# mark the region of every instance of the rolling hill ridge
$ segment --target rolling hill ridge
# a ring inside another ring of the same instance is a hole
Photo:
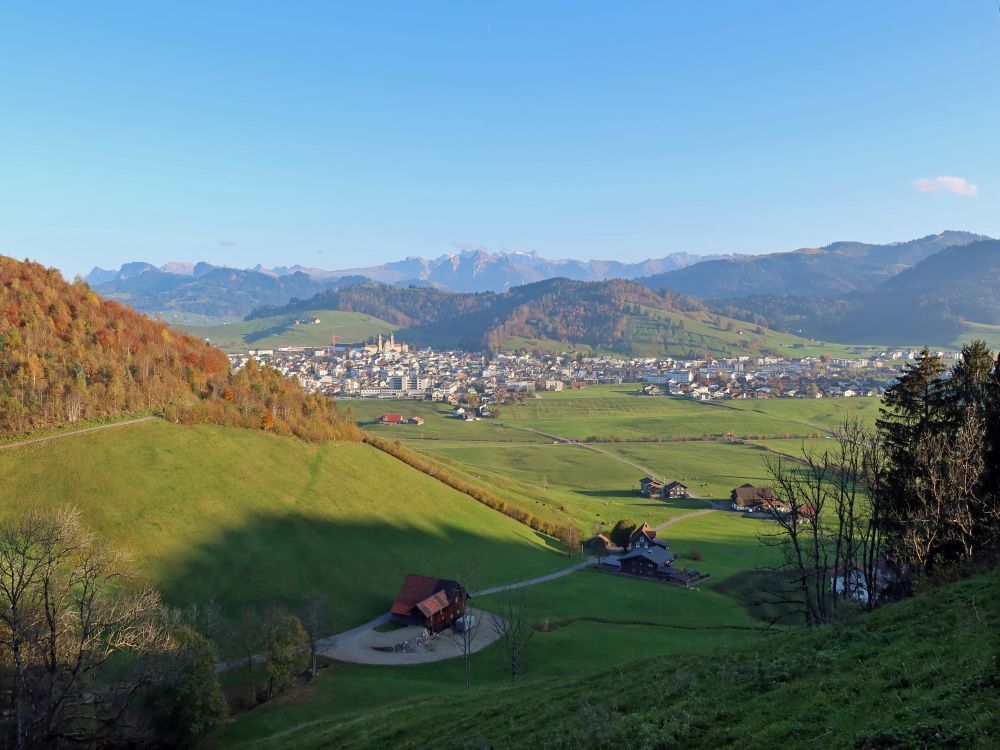
[[[577,282],[565,279],[552,279],[498,293],[488,292],[470,294],[450,293],[434,289],[413,287],[403,288],[375,283],[358,284],[337,290],[330,290],[280,308],[261,307],[254,311],[247,320],[261,319],[263,327],[288,315],[323,310],[364,313],[398,327],[398,338],[420,344],[471,350],[532,349],[551,351],[578,349],[637,354],[710,355],[778,351],[783,347],[806,347],[809,342],[710,313],[700,301],[669,292],[660,293],[630,281]]]

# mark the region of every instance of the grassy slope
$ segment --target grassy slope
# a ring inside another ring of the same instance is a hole
[[[332,336],[336,336],[338,343],[350,343],[364,341],[379,334],[387,335],[399,327],[375,317],[360,313],[325,310],[316,310],[290,315],[281,315],[212,326],[185,325],[185,329],[192,334],[208,339],[215,345],[227,350],[244,351],[248,348],[272,348],[280,346],[330,346]],[[294,322],[296,318],[311,320],[317,317],[322,322],[295,326]]]
[[[948,344],[956,349],[976,339],[980,339],[985,340],[990,347],[995,350],[1000,349],[1000,325],[995,325],[970,322],[965,322],[963,325],[963,330],[960,336],[955,340]]]
[[[773,747],[890,748],[931,747],[991,748],[1000,743],[1000,704],[996,656],[1000,647],[1000,570],[933,591],[841,626],[740,641],[709,655],[632,652],[642,662],[629,663],[568,680],[558,674],[500,689],[485,684],[469,692],[452,691],[445,701],[436,689],[425,693],[417,671],[371,676],[359,683],[387,693],[421,697],[375,711],[341,711],[330,703],[331,715],[313,710],[337,677],[322,679],[311,701],[294,707],[271,707],[250,714],[230,730],[254,726],[258,746],[289,748],[426,747],[668,748]],[[298,712],[300,723],[278,736],[266,736],[266,719],[284,711]],[[602,647],[615,648],[615,639],[608,638]],[[579,652],[584,660],[595,652]]]
[[[517,580],[564,566],[566,560],[550,551],[549,540],[371,448],[360,444],[314,445],[255,432],[204,426],[184,427],[152,422],[0,452],[0,481],[5,489],[0,511],[70,503],[82,509],[87,526],[132,555],[142,572],[158,586],[170,604],[182,605],[216,599],[231,612],[242,606],[279,602],[294,606],[313,590],[329,593],[337,626],[352,626],[386,609],[406,572],[453,575],[471,558],[477,562],[486,584]]]

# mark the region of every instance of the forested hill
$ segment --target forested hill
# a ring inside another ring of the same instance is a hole
[[[552,279],[511,289],[503,293],[450,293],[435,289],[415,287],[402,288],[371,282],[325,292],[280,308],[260,307],[248,319],[267,318],[310,310],[326,309],[366,313],[404,328],[396,335],[421,345],[458,346],[469,350],[515,348],[555,349],[577,347],[637,354],[676,354],[759,352],[775,345],[770,332],[709,313],[700,301],[668,291],[658,292],[630,281],[581,282],[564,279]]]
[[[957,231],[947,231],[906,242],[878,245],[856,242],[838,242],[819,248],[805,248],[791,252],[704,261],[676,270],[636,280],[654,289],[669,288],[685,294],[711,298],[741,298],[756,295],[799,295],[807,297],[835,297],[852,292],[873,290],[884,281],[937,253],[988,239],[982,235]]]
[[[177,421],[207,421],[297,434],[304,438],[357,437],[357,429],[339,416],[330,402],[305,394],[297,382],[286,380],[277,372],[252,366],[231,374],[226,354],[199,340],[98,295],[85,282],[67,283],[56,270],[0,255],[0,434],[19,433],[87,420],[158,411]]]
[[[783,330],[804,331],[810,335],[839,341],[910,342],[944,345],[963,336],[968,323],[1000,325],[1000,240],[988,240],[948,248],[932,255],[869,291],[859,291],[834,299],[811,299],[803,296],[767,295],[709,302],[710,306],[719,313],[743,317]],[[755,312],[753,316],[746,316],[747,309]]]

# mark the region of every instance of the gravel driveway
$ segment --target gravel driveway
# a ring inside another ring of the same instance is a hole
[[[354,630],[341,635],[326,639],[319,644],[319,653],[333,659],[354,663],[388,665],[401,665],[425,663],[462,656],[461,635],[449,630],[443,631],[429,640],[426,644],[417,646],[415,651],[404,651],[396,652],[376,650],[376,647],[391,647],[414,639],[425,633],[423,628],[412,626],[386,632],[378,632],[372,626],[363,630]],[[471,607],[468,611],[475,615],[480,623],[472,645],[472,651],[479,651],[499,639],[500,635],[493,624],[493,615]]]

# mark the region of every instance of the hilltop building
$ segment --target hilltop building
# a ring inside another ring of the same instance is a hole
[[[369,354],[404,353],[410,352],[410,348],[408,344],[395,342],[393,333],[390,333],[388,340],[384,339],[381,333],[374,339],[364,345],[364,353]]]

